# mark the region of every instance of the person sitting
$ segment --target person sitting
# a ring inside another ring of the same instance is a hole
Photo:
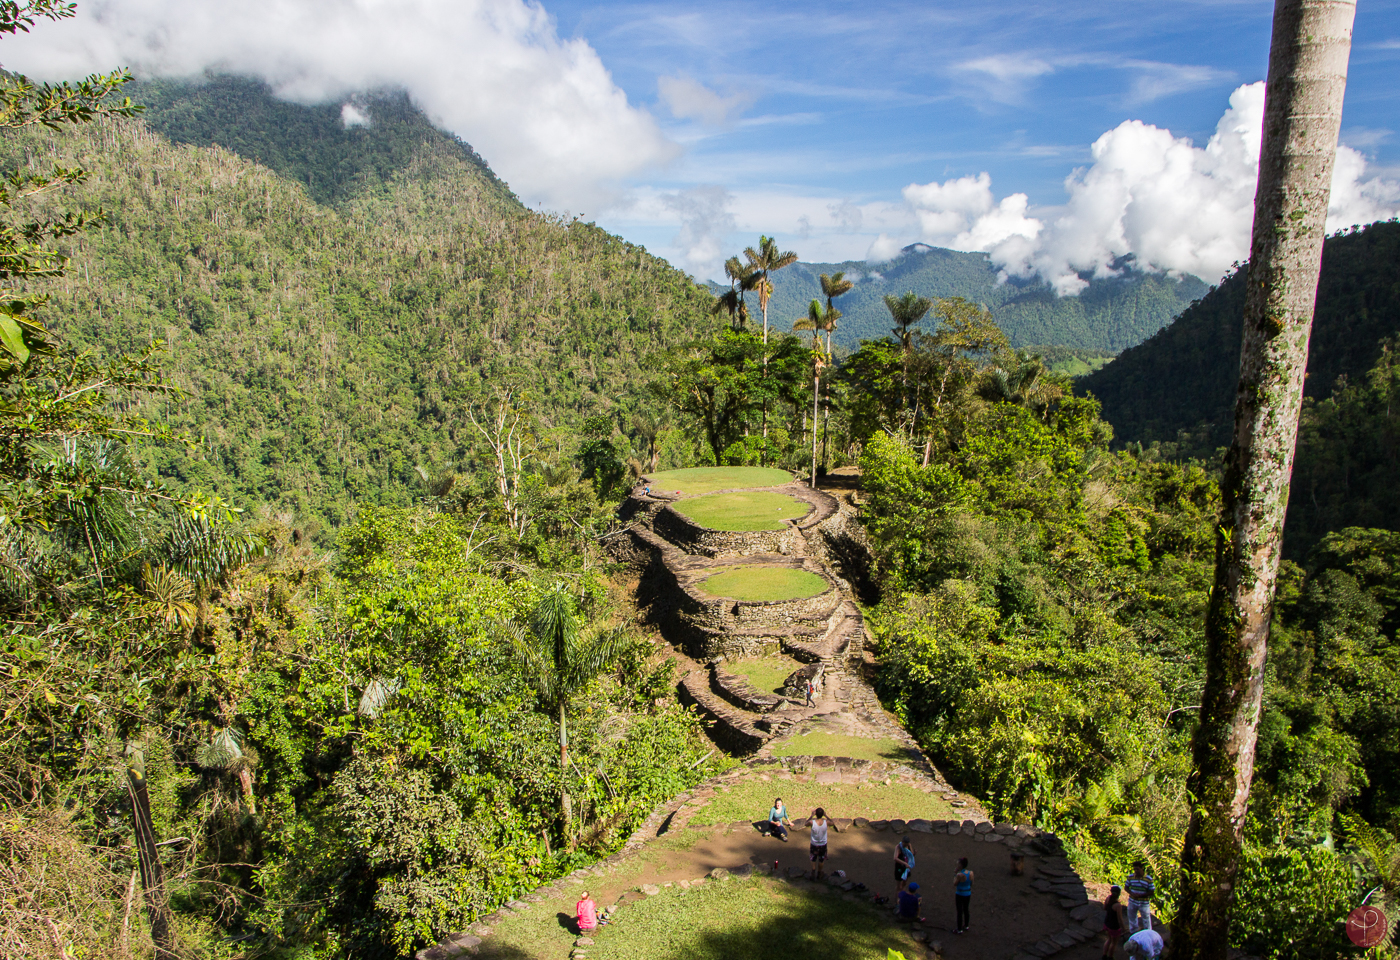
[[[785,806],[781,798],[775,798],[773,805],[768,814],[767,828],[770,834],[778,837],[784,842],[788,842],[788,831],[787,827],[790,823]]]
[[[576,911],[577,923],[580,934],[586,934],[595,930],[598,925],[597,905],[586,890],[581,893],[580,898],[576,905]]]
[[[920,886],[917,882],[910,882],[906,889],[900,891],[897,896],[897,917],[902,922],[923,922],[924,918],[920,915],[921,897],[918,893]]]

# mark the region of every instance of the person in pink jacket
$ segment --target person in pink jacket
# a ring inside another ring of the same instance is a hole
[[[585,889],[576,905],[576,912],[578,927],[581,934],[586,934],[596,930],[598,924],[597,905]]]

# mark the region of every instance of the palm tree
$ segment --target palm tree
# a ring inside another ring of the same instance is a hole
[[[756,280],[755,287],[758,291],[763,320],[763,374],[766,382],[768,363],[767,348],[769,331],[768,316],[768,305],[773,292],[771,273],[796,262],[799,256],[793,251],[780,252],[775,240],[762,234],[757,248],[747,247],[743,253]],[[762,435],[767,438],[767,401],[765,398],[762,414]]]
[[[845,279],[843,270],[831,275],[824,274],[820,275],[820,283],[823,294],[826,298],[827,311],[827,325],[823,328],[826,334],[826,352],[829,361],[832,355],[832,336],[836,327],[836,321],[842,314],[834,309],[833,299],[852,290],[855,283]],[[824,469],[827,463],[827,439],[829,420],[829,379],[823,398],[822,463]]]
[[[886,295],[883,300],[896,325],[892,332],[902,348],[904,359],[904,372],[905,404],[907,409],[911,404],[908,390],[909,378],[909,369],[912,346],[913,327],[926,315],[933,306],[931,298],[919,296],[910,291],[900,297]]]
[[[1214,581],[1205,621],[1205,678],[1187,793],[1193,802],[1181,860],[1183,882],[1171,946],[1172,957],[1224,960],[1230,941],[1230,921],[1251,787],[1277,575],[1330,192],[1342,112],[1355,4],[1336,0],[1277,0],[1274,13],[1258,181],[1256,194],[1233,439],[1223,466]]]
[[[760,281],[757,271],[734,256],[725,261],[725,271],[731,282],[731,290],[718,297],[712,312],[716,314],[723,310],[729,312],[732,328],[743,330],[747,323],[748,314],[744,293],[755,288]]]
[[[1045,417],[1052,403],[1064,395],[1061,386],[1048,376],[1049,370],[1039,355],[1023,356],[1018,357],[1019,363],[1011,370],[995,367],[987,370],[977,386],[977,394],[988,401],[1011,403],[1028,408]]]
[[[534,686],[543,709],[558,720],[561,782],[561,814],[566,835],[573,817],[567,786],[568,747],[567,712],[569,705],[599,675],[615,663],[622,651],[625,635],[617,630],[593,631],[590,636],[582,633],[575,603],[563,584],[558,584],[536,603],[527,626],[506,622],[499,625],[511,644],[516,661]]]
[[[798,255],[793,251],[780,252],[774,239],[761,235],[758,248],[750,247],[745,249],[744,253],[755,280],[753,287],[758,291],[763,319],[763,341],[766,347],[768,340],[768,305],[773,292],[771,277],[772,273],[797,261]]]
[[[816,489],[817,433],[818,404],[820,392],[820,374],[827,361],[827,355],[823,355],[821,333],[833,329],[841,314],[828,304],[824,309],[819,299],[813,299],[810,303],[807,316],[794,323],[793,330],[813,330],[812,350],[814,370],[813,390],[812,449],[810,487]]]

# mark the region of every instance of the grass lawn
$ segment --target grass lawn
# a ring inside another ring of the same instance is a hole
[[[913,758],[906,747],[893,740],[816,732],[797,736],[782,743],[774,749],[773,755],[781,757],[802,756],[839,756],[876,761],[907,761]]]
[[[809,505],[784,494],[767,490],[713,494],[677,502],[673,507],[699,525],[709,529],[728,531],[750,531],[783,529],[783,520],[801,518],[810,510]]]
[[[830,889],[763,878],[708,881],[696,889],[664,888],[660,894],[622,907],[615,921],[594,934],[598,955],[613,960],[739,960],[746,957],[767,960],[851,960],[855,958],[883,959],[891,947],[910,957],[920,955],[909,933],[866,904],[846,901]]]
[[[776,656],[772,657],[723,662],[723,667],[729,672],[745,677],[755,689],[768,693],[779,693],[785,679],[802,666],[800,662],[788,657]]]
[[[713,596],[746,601],[769,601],[788,600],[815,596],[827,590],[831,586],[824,578],[800,568],[756,566],[738,566],[708,577],[699,584],[700,589]]]
[[[793,481],[793,476],[789,471],[771,468],[751,467],[697,467],[663,472],[646,475],[654,490],[670,493],[677,491],[690,496],[696,496],[722,490],[742,488],[779,486]]]
[[[795,818],[808,816],[814,808],[823,807],[831,816],[848,818],[863,817],[871,819],[946,819],[952,816],[952,807],[938,796],[926,794],[910,786],[899,784],[883,785],[821,784],[780,779],[766,781],[750,778],[726,793],[719,794],[691,818],[690,823],[698,827],[755,820],[765,815],[775,797],[782,797],[790,815]]]

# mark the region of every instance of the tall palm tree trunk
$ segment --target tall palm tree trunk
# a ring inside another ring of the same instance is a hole
[[[820,361],[816,360],[814,364],[814,392],[812,426],[811,432],[812,447],[810,485],[813,490],[817,488],[817,425],[819,410],[818,406],[820,395]]]
[[[559,707],[559,730],[561,785],[561,815],[563,823],[564,838],[567,844],[572,816],[571,801],[567,785],[568,743],[566,720],[566,704],[561,703]]]
[[[1252,780],[1274,592],[1324,235],[1330,184],[1340,124],[1355,0],[1276,0],[1233,441],[1225,462],[1215,578],[1206,620],[1206,680],[1188,787],[1193,806],[1183,849],[1183,886],[1171,949],[1174,960],[1225,960],[1231,909]]]

